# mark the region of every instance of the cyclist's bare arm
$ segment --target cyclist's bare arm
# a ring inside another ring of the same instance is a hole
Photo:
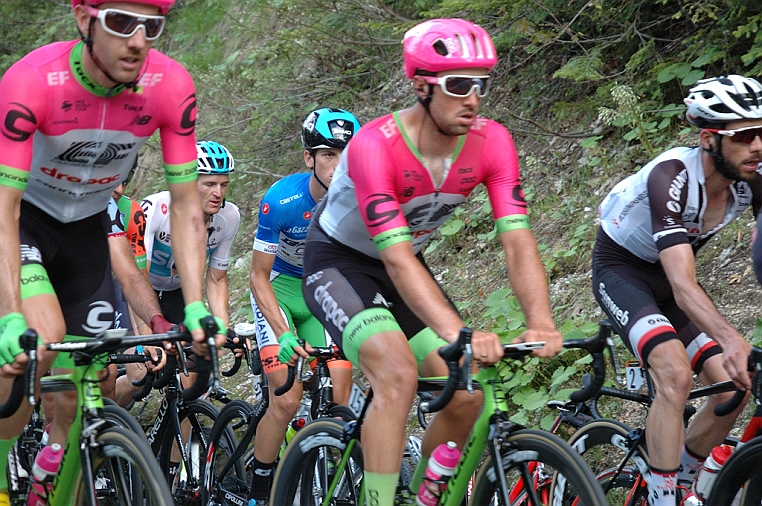
[[[678,244],[660,251],[659,256],[663,267],[672,288],[677,304],[700,329],[719,343],[723,349],[723,366],[737,386],[747,389],[751,387],[750,375],[746,370],[748,357],[751,351],[751,347],[741,334],[722,317],[705,291],[699,286],[696,275],[695,260],[692,248],[689,244]]]
[[[143,322],[149,322],[153,316],[162,313],[157,297],[148,280],[135,263],[132,249],[126,236],[115,236],[109,238],[109,245],[111,264],[116,278],[123,287],[123,292],[130,307]]]
[[[549,294],[546,275],[540,259],[536,241],[530,229],[526,228],[521,228],[502,232],[499,237],[502,247],[505,253],[509,280],[513,291],[516,295],[525,315],[528,330],[518,337],[516,342],[542,341],[546,343],[544,348],[536,350],[533,355],[541,357],[555,356],[561,349],[563,340],[562,334],[555,328],[550,307]]]
[[[175,265],[182,280],[181,288],[186,306],[191,303],[203,301],[203,292],[204,272],[206,260],[206,233],[205,222],[198,193],[196,180],[168,185],[172,201],[170,208],[171,230],[172,243],[177,246],[173,249]],[[192,333],[195,342],[201,344],[204,340],[204,331],[199,328]],[[222,334],[217,334],[216,341],[218,346],[222,346],[227,338]],[[201,354],[205,354],[205,348],[196,346],[196,351]]]
[[[275,260],[275,255],[255,250],[253,250],[250,270],[249,285],[258,307],[266,320],[273,330],[276,336],[280,337],[284,333],[290,330],[288,326],[281,315],[277,298],[270,282],[270,276]]]
[[[416,257],[413,251],[412,243],[405,241],[388,246],[380,251],[380,256],[391,279],[405,302],[422,321],[441,337],[449,342],[455,342],[464,323],[457,313],[449,304],[437,283]],[[474,356],[486,364],[494,364],[502,358],[503,350],[496,334],[476,331],[472,343]]]
[[[228,310],[229,304],[229,297],[227,277],[227,271],[218,269],[212,267],[208,267],[206,277],[206,293],[210,309],[213,315],[222,319],[226,326],[229,326],[229,314]]]
[[[0,317],[12,312],[21,312],[20,291],[20,276],[21,262],[19,228],[20,204],[24,191],[0,184],[0,211],[4,217],[0,222],[0,262],[0,269],[3,274],[0,278]],[[26,357],[24,356],[19,358],[21,363],[7,364],[2,367],[2,375],[15,375],[23,373]]]

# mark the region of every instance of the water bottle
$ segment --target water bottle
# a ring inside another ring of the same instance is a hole
[[[285,435],[285,443],[288,444],[294,436],[300,429],[306,425],[306,420],[302,417],[296,417],[289,425]]]
[[[448,479],[453,473],[461,454],[454,442],[450,442],[438,445],[432,453],[421,485],[416,496],[416,501],[419,506],[435,506],[438,502],[439,498],[446,487]]]
[[[705,502],[710,493],[718,472],[732,453],[733,448],[727,445],[715,446],[698,472],[692,487],[692,492],[703,502]]]
[[[44,506],[47,504],[45,500],[54,476],[57,472],[63,456],[62,445],[55,443],[50,445],[43,447],[36,457],[32,471],[33,476],[28,499],[27,506]]]

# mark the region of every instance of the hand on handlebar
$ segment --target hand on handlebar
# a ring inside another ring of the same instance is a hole
[[[745,391],[750,389],[752,385],[751,381],[753,373],[748,370],[748,358],[751,353],[752,348],[750,344],[742,338],[738,338],[731,341],[722,342],[723,351],[722,356],[722,365],[738,389]]]
[[[513,343],[532,342],[545,342],[545,347],[536,349],[532,352],[532,356],[543,358],[548,358],[556,356],[561,350],[563,346],[563,335],[556,329],[538,329],[528,329],[521,334],[512,341]]]
[[[283,333],[278,340],[280,345],[280,350],[277,358],[283,363],[291,367],[295,367],[299,356],[308,359],[309,355],[302,346],[300,346],[296,337],[291,332]],[[311,346],[307,345],[305,346],[311,350]]]
[[[0,374],[5,377],[11,377],[18,376],[24,373],[28,358],[21,345],[20,337],[28,328],[27,324],[24,317],[21,313],[10,313],[0,318],[0,364],[2,367]]]
[[[494,365],[502,359],[504,355],[502,345],[497,334],[491,332],[477,331],[473,331],[471,337],[471,346],[474,359],[484,366]]]
[[[155,372],[160,370],[164,368],[167,362],[167,354],[162,352],[162,348],[154,346],[146,346],[142,348],[143,354],[152,359],[148,362],[146,362],[146,368],[150,371]]]
[[[209,359],[209,352],[204,331],[200,321],[211,314],[202,301],[196,301],[186,305],[184,310],[185,316],[184,324],[193,337],[192,351],[197,355],[204,358]],[[218,349],[224,345],[226,340],[227,328],[219,317],[213,317],[218,327],[217,333],[214,338],[214,342]]]

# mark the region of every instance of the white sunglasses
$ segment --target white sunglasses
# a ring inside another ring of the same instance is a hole
[[[480,99],[488,95],[491,77],[492,76],[448,75],[439,77],[433,76],[421,76],[428,84],[438,84],[446,95],[450,96],[463,98],[468,96],[475,91]]]
[[[136,33],[138,29],[143,28],[144,37],[146,41],[152,41],[157,39],[163,31],[166,20],[165,16],[155,15],[144,15],[112,8],[102,9],[98,9],[91,6],[85,6],[89,15],[100,20],[101,25],[106,32],[119,37],[126,38],[132,37]]]

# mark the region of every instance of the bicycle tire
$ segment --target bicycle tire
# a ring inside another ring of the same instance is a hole
[[[308,424],[298,432],[287,446],[276,470],[269,504],[311,506],[325,503],[327,493],[331,493],[331,504],[354,506],[362,504],[361,492],[363,471],[362,450],[358,441],[354,440],[344,466],[340,462],[349,445],[343,439],[343,429],[346,423],[336,419],[318,419]],[[307,488],[311,489],[308,494],[302,493]],[[335,485],[331,491],[331,484]]]
[[[212,504],[223,504],[224,496],[235,497],[243,504],[249,492],[251,477],[247,472],[244,465],[245,453],[234,463],[229,472],[222,476],[218,474],[228,462],[239,442],[231,427],[249,428],[249,424],[245,423],[256,409],[247,402],[239,400],[234,400],[227,404],[220,412],[211,430],[204,469],[202,476],[201,496],[203,505]],[[253,423],[258,424],[264,414],[264,410]],[[248,446],[249,441],[240,441]]]
[[[115,404],[111,404],[105,403],[103,413],[103,418],[110,422],[113,426],[122,427],[132,431],[147,441],[145,431],[138,421],[125,409]]]
[[[643,476],[649,472],[649,462],[646,447],[640,443],[636,446],[630,459],[622,465],[630,448],[630,428],[625,424],[613,419],[599,419],[587,423],[577,430],[568,441],[569,445],[581,455],[596,477],[612,506],[644,506],[647,502],[647,490]],[[621,472],[615,472],[621,467]]]
[[[355,420],[356,418],[355,414],[347,406],[341,405],[334,405],[329,408],[328,413],[328,417],[338,419],[347,422]]]
[[[177,452],[176,434],[170,434],[162,444],[159,450],[159,462],[162,474],[170,485],[176,506],[188,506],[197,504],[201,494],[202,473],[204,468],[210,434],[213,425],[219,413],[218,408],[210,402],[205,400],[196,400],[185,403],[184,410],[180,418],[180,423],[188,421],[190,425],[187,436],[182,437],[183,445],[188,456],[187,468],[183,468],[182,463],[176,467],[170,465],[170,459],[174,448]]]
[[[511,434],[506,438],[501,451],[501,460],[513,505],[518,506],[537,504],[600,506],[608,506],[608,502],[600,486],[580,455],[565,442],[555,435],[534,429],[522,429]],[[473,506],[493,505],[503,506],[502,495],[496,493],[499,487],[497,474],[494,468],[493,459],[490,454],[484,461],[477,474],[470,502]],[[549,488],[540,487],[542,478],[549,478]],[[525,495],[526,502],[516,503],[515,498]],[[532,476],[532,483],[527,483],[521,476]],[[538,496],[546,495],[548,501],[542,503]]]
[[[743,506],[759,506],[762,502],[762,488],[759,483],[762,479],[762,437],[758,437],[749,441],[742,446],[736,449],[729,459],[724,464],[713,485],[705,506],[726,506],[733,503],[738,491],[742,489],[739,504]]]
[[[135,433],[122,427],[110,427],[97,436],[98,445],[90,449],[95,484],[85,484],[81,471],[74,488],[74,504],[83,505],[87,504],[85,488],[95,488],[99,506],[123,506],[139,504],[143,506],[164,506],[173,504],[173,499],[167,483],[161,478],[162,474],[157,461],[152,457],[150,446]]]

